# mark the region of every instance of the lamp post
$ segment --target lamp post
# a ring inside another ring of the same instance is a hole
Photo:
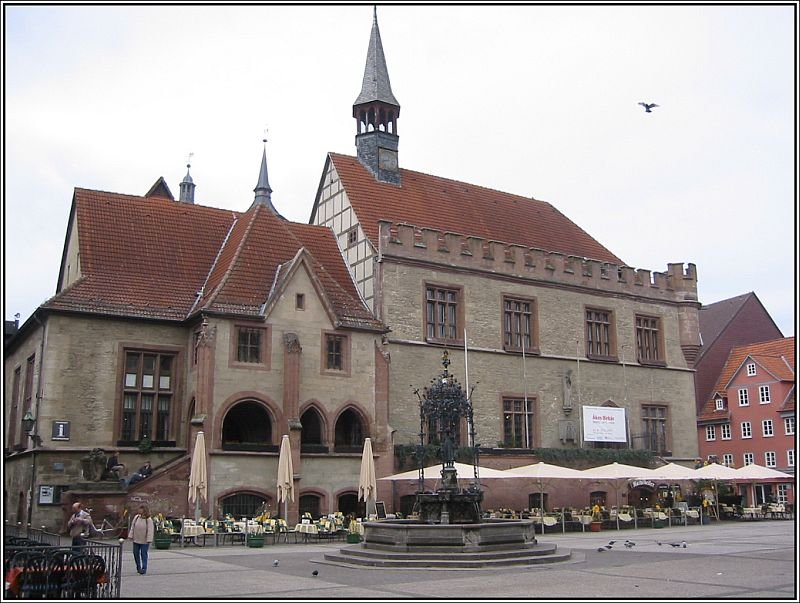
[[[36,477],[36,449],[41,443],[41,439],[35,431],[36,425],[36,420],[33,416],[30,410],[28,410],[21,421],[23,429],[30,438],[33,445],[31,471],[31,478],[28,496],[27,523],[30,525],[32,518],[32,512],[35,481]]]

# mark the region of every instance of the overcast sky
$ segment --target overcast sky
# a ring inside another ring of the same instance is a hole
[[[754,291],[786,337],[795,334],[796,253],[795,170],[795,15],[793,6],[654,6],[394,6],[378,4],[378,19],[394,94],[402,107],[398,127],[401,167],[548,201],[632,267],[664,272],[671,261],[697,264],[700,301],[706,304]],[[372,4],[349,6],[13,6],[4,4],[4,315],[9,321],[19,312],[21,323],[55,291],[74,187],[141,195],[162,175],[176,197],[191,152],[196,204],[246,211],[254,198],[265,128],[273,205],[289,220],[308,222],[327,151],[355,155],[352,105],[360,90],[373,12]],[[639,101],[659,104],[646,114]]]

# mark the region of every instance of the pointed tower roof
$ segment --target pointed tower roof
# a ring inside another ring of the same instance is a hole
[[[191,163],[187,163],[187,172],[183,180],[181,181],[180,186],[179,201],[187,203],[194,203],[194,190],[196,185],[194,184],[190,174]]]
[[[269,184],[268,175],[266,153],[266,139],[264,139],[264,148],[262,156],[262,160],[257,184],[254,190],[255,194],[254,203],[267,206],[272,212],[276,214],[278,213],[272,204],[271,197],[272,190]]]
[[[375,6],[373,21],[361,91],[354,103],[356,105],[378,101],[393,105],[399,108],[399,104],[392,92],[377,20],[377,10]]]

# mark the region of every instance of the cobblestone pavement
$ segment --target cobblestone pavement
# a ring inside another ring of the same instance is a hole
[[[541,535],[538,541],[556,544],[573,552],[570,562],[518,568],[454,570],[412,570],[340,567],[323,561],[324,552],[355,544],[310,542],[267,544],[260,549],[237,546],[173,546],[168,550],[151,550],[148,574],[142,577],[136,573],[129,541],[124,544],[121,591],[123,599],[219,598],[326,599],[456,598],[461,599],[530,598],[545,599],[703,599],[707,601],[727,599],[797,600],[796,527],[795,521],[722,522],[697,526]]]

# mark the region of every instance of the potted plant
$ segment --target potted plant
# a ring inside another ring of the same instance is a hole
[[[592,509],[592,520],[590,524],[590,528],[592,532],[597,532],[601,531],[602,525],[602,519],[601,508],[596,502]]]
[[[346,542],[349,544],[358,544],[361,540],[361,535],[359,531],[359,527],[358,523],[355,518],[351,516],[348,525],[348,532],[346,536]]]
[[[153,543],[156,549],[169,549],[171,544],[173,528],[171,522],[166,521],[163,514],[159,513],[153,517],[155,530]]]
[[[247,546],[253,548],[262,548],[264,545],[264,533],[247,533]]]
[[[655,504],[655,512],[653,516],[653,528],[664,528],[664,522],[660,517],[662,510],[660,504]]]

